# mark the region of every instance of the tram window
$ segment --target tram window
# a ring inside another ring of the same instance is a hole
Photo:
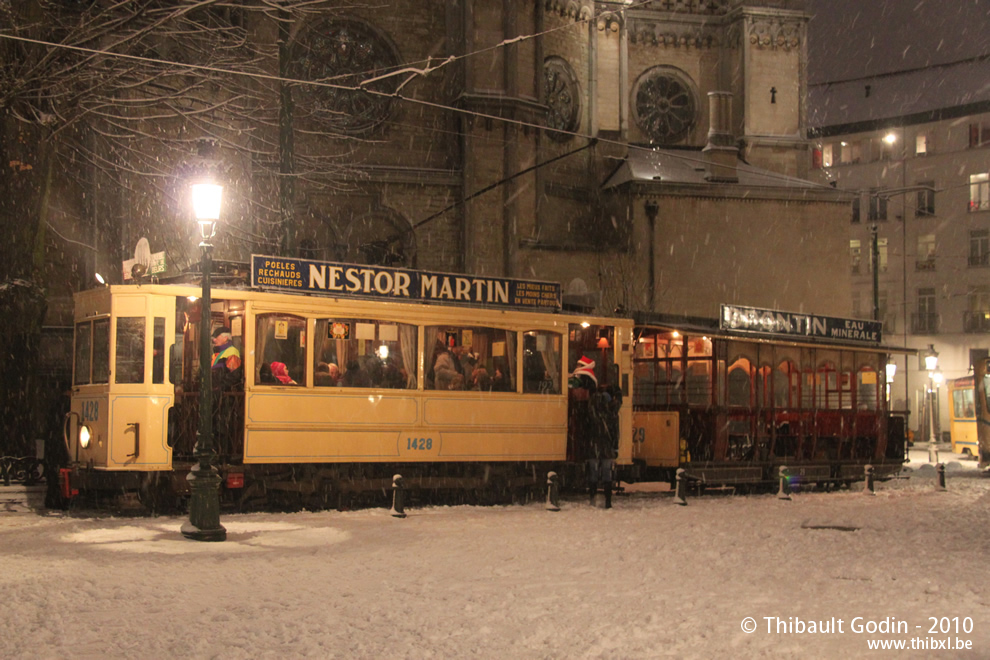
[[[143,383],[145,379],[145,367],[144,363],[145,347],[145,317],[118,317],[116,327],[116,341],[115,382],[119,384],[132,384]]]
[[[756,405],[761,408],[766,407],[770,407],[772,403],[771,399],[772,385],[771,367],[766,365],[761,367],[757,370],[755,375],[756,389]]]
[[[795,363],[789,361],[781,363],[775,371],[773,377],[773,394],[774,406],[779,409],[800,407],[800,373]]]
[[[95,384],[104,384],[109,383],[109,373],[110,369],[109,350],[110,345],[109,328],[110,323],[109,318],[98,320],[93,323],[93,349],[92,382]]]
[[[88,322],[76,324],[74,371],[74,384],[81,385],[90,383],[90,368],[92,329],[92,324]]]
[[[839,373],[830,365],[825,365],[819,369],[815,375],[816,405],[818,409],[822,409],[835,410],[839,409]]]
[[[681,395],[683,379],[682,373],[679,367],[681,361],[678,359],[667,364],[669,370],[665,375],[662,362],[658,371],[658,383],[660,383],[663,393],[661,395],[669,405],[677,405],[682,403]],[[666,380],[661,379],[666,375]]]
[[[340,386],[403,389],[415,389],[417,385],[417,329],[416,325],[365,319],[334,319],[317,319],[315,329],[317,340],[314,352],[314,385],[318,387]]]
[[[952,391],[953,417],[959,419],[972,419],[975,415],[975,398],[973,389],[968,388],[966,389],[957,389]]]
[[[153,328],[153,348],[152,371],[152,384],[160,384],[164,383],[165,351],[164,345],[165,339],[165,317],[154,317]]]
[[[710,357],[712,354],[712,341],[707,337],[691,337],[688,341],[688,357]]]
[[[712,397],[711,360],[689,360],[687,367],[686,386],[688,403],[692,405],[710,405]],[[709,355],[710,353],[710,342],[709,344]]]
[[[655,350],[656,346],[654,336],[644,337],[639,338],[635,345],[634,352],[634,358],[639,359],[651,359],[655,357]]]
[[[843,409],[849,409],[853,408],[853,394],[852,385],[853,377],[850,372],[844,371],[838,374],[839,392],[839,407]]]
[[[683,337],[678,333],[673,332],[669,333],[661,333],[656,336],[657,348],[657,357],[662,358],[681,359],[683,350]]]
[[[728,405],[735,406],[747,407],[751,406],[752,381],[752,366],[749,360],[745,358],[739,358],[736,362],[731,365],[728,372]]]
[[[279,385],[304,385],[306,381],[306,319],[284,314],[262,314],[257,317],[255,355],[259,357],[255,369],[255,382],[260,384]]]
[[[634,376],[634,405],[640,405],[651,406],[666,402],[667,401],[657,402],[654,373],[654,365],[653,361],[639,360],[634,362],[633,368]]]
[[[524,334],[523,375],[523,393],[556,394],[561,394],[561,334],[545,331],[531,331]],[[479,372],[479,378],[484,379],[486,374]],[[480,390],[485,388],[475,383]]]
[[[428,351],[428,370],[425,381],[425,388],[431,390],[458,390],[470,389],[512,392],[516,391],[515,376],[517,353],[516,332],[496,328],[469,326],[427,326],[425,330],[425,340]]]
[[[870,411],[876,411],[878,408],[878,390],[879,380],[877,376],[877,372],[872,369],[866,368],[857,372],[857,383],[856,392],[857,406],[859,410]]]

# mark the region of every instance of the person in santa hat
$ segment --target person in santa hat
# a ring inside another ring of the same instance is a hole
[[[594,505],[598,488],[602,488],[605,498],[605,508],[611,508],[611,500],[613,480],[613,468],[616,452],[612,429],[618,426],[609,423],[610,415],[614,414],[612,397],[605,388],[599,388],[595,368],[595,361],[583,355],[578,361],[568,382],[570,415],[569,430],[573,444],[575,460],[585,461],[587,474],[590,502]]]

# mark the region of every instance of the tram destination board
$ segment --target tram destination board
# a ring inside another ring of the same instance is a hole
[[[386,267],[260,255],[251,255],[251,285],[258,288],[334,297],[355,297],[406,302],[436,302],[475,306],[552,311],[559,311],[562,307],[561,287],[559,283],[423,271]]]
[[[723,304],[721,308],[720,321],[720,329],[772,336],[802,337],[811,339],[870,344],[879,344],[881,340],[882,323],[874,321],[838,318],[802,313],[788,312]]]

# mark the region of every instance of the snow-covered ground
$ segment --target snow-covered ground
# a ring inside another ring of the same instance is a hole
[[[0,517],[0,658],[652,658],[863,658],[872,656],[990,658],[990,574],[986,550],[990,545],[990,481],[969,462],[949,460],[947,492],[934,491],[934,470],[918,450],[904,479],[879,484],[874,498],[860,490],[797,494],[788,502],[771,495],[693,497],[685,508],[674,505],[670,493],[632,493],[616,496],[613,510],[592,508],[584,498],[567,499],[557,514],[538,506],[410,508],[406,520],[391,518],[386,510],[223,516],[229,540],[215,545],[183,539],[178,518],[81,518],[11,506]],[[948,640],[951,650],[910,650],[914,639]],[[870,651],[870,640],[905,641],[907,651]],[[893,624],[893,633],[855,632],[884,621]],[[811,625],[830,624],[832,632],[783,632]],[[757,630],[743,632],[751,616]],[[955,650],[956,639],[971,648]]]

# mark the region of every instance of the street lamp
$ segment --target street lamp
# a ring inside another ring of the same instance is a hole
[[[929,447],[929,462],[938,463],[937,443],[934,418],[934,409],[935,401],[933,400],[935,379],[938,366],[938,353],[934,348],[934,344],[930,344],[924,356],[925,367],[928,372],[929,382],[929,386],[926,401],[928,409],[928,424],[930,432]]]
[[[220,213],[223,187],[211,181],[200,181],[192,185],[192,198],[195,215],[200,227],[202,256],[202,286],[200,324],[200,418],[194,454],[197,460],[187,477],[191,491],[189,520],[182,525],[182,534],[187,538],[202,541],[225,541],[226,530],[219,522],[219,492],[220,478],[216,468],[212,466],[213,434],[212,422],[213,412],[211,361],[212,352],[210,332],[211,300],[212,239],[215,235]]]

